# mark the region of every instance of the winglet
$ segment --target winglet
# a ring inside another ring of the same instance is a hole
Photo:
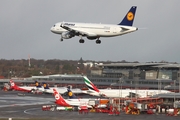
[[[117,25],[119,25],[132,26],[133,24],[133,23],[135,16],[137,6],[132,6],[131,8],[125,16],[123,20]]]
[[[85,76],[83,77],[84,79],[84,81],[88,88],[91,90],[95,91],[99,93],[100,92],[98,88]]]

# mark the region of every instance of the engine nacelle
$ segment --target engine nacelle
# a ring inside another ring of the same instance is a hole
[[[62,34],[62,38],[65,39],[69,39],[73,37],[74,37],[74,35],[68,31],[67,32],[63,32]]]
[[[93,40],[99,38],[95,36],[96,37],[87,37],[88,39]]]

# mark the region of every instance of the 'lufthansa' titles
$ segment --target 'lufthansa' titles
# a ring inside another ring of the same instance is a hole
[[[68,23],[64,23],[64,25],[71,26],[75,26],[75,24]]]

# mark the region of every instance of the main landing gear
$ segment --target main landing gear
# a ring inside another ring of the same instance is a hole
[[[84,39],[81,38],[79,41],[79,43],[84,43]]]
[[[96,42],[96,44],[100,44],[101,42],[101,40],[97,39]]]
[[[63,41],[63,38],[61,33],[61,36],[60,41]]]
[[[85,42],[83,38],[82,40],[82,35],[79,35],[80,37],[79,43],[84,43]]]

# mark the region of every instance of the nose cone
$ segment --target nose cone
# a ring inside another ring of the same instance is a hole
[[[51,27],[50,31],[54,33],[55,32],[55,28],[53,27]]]

